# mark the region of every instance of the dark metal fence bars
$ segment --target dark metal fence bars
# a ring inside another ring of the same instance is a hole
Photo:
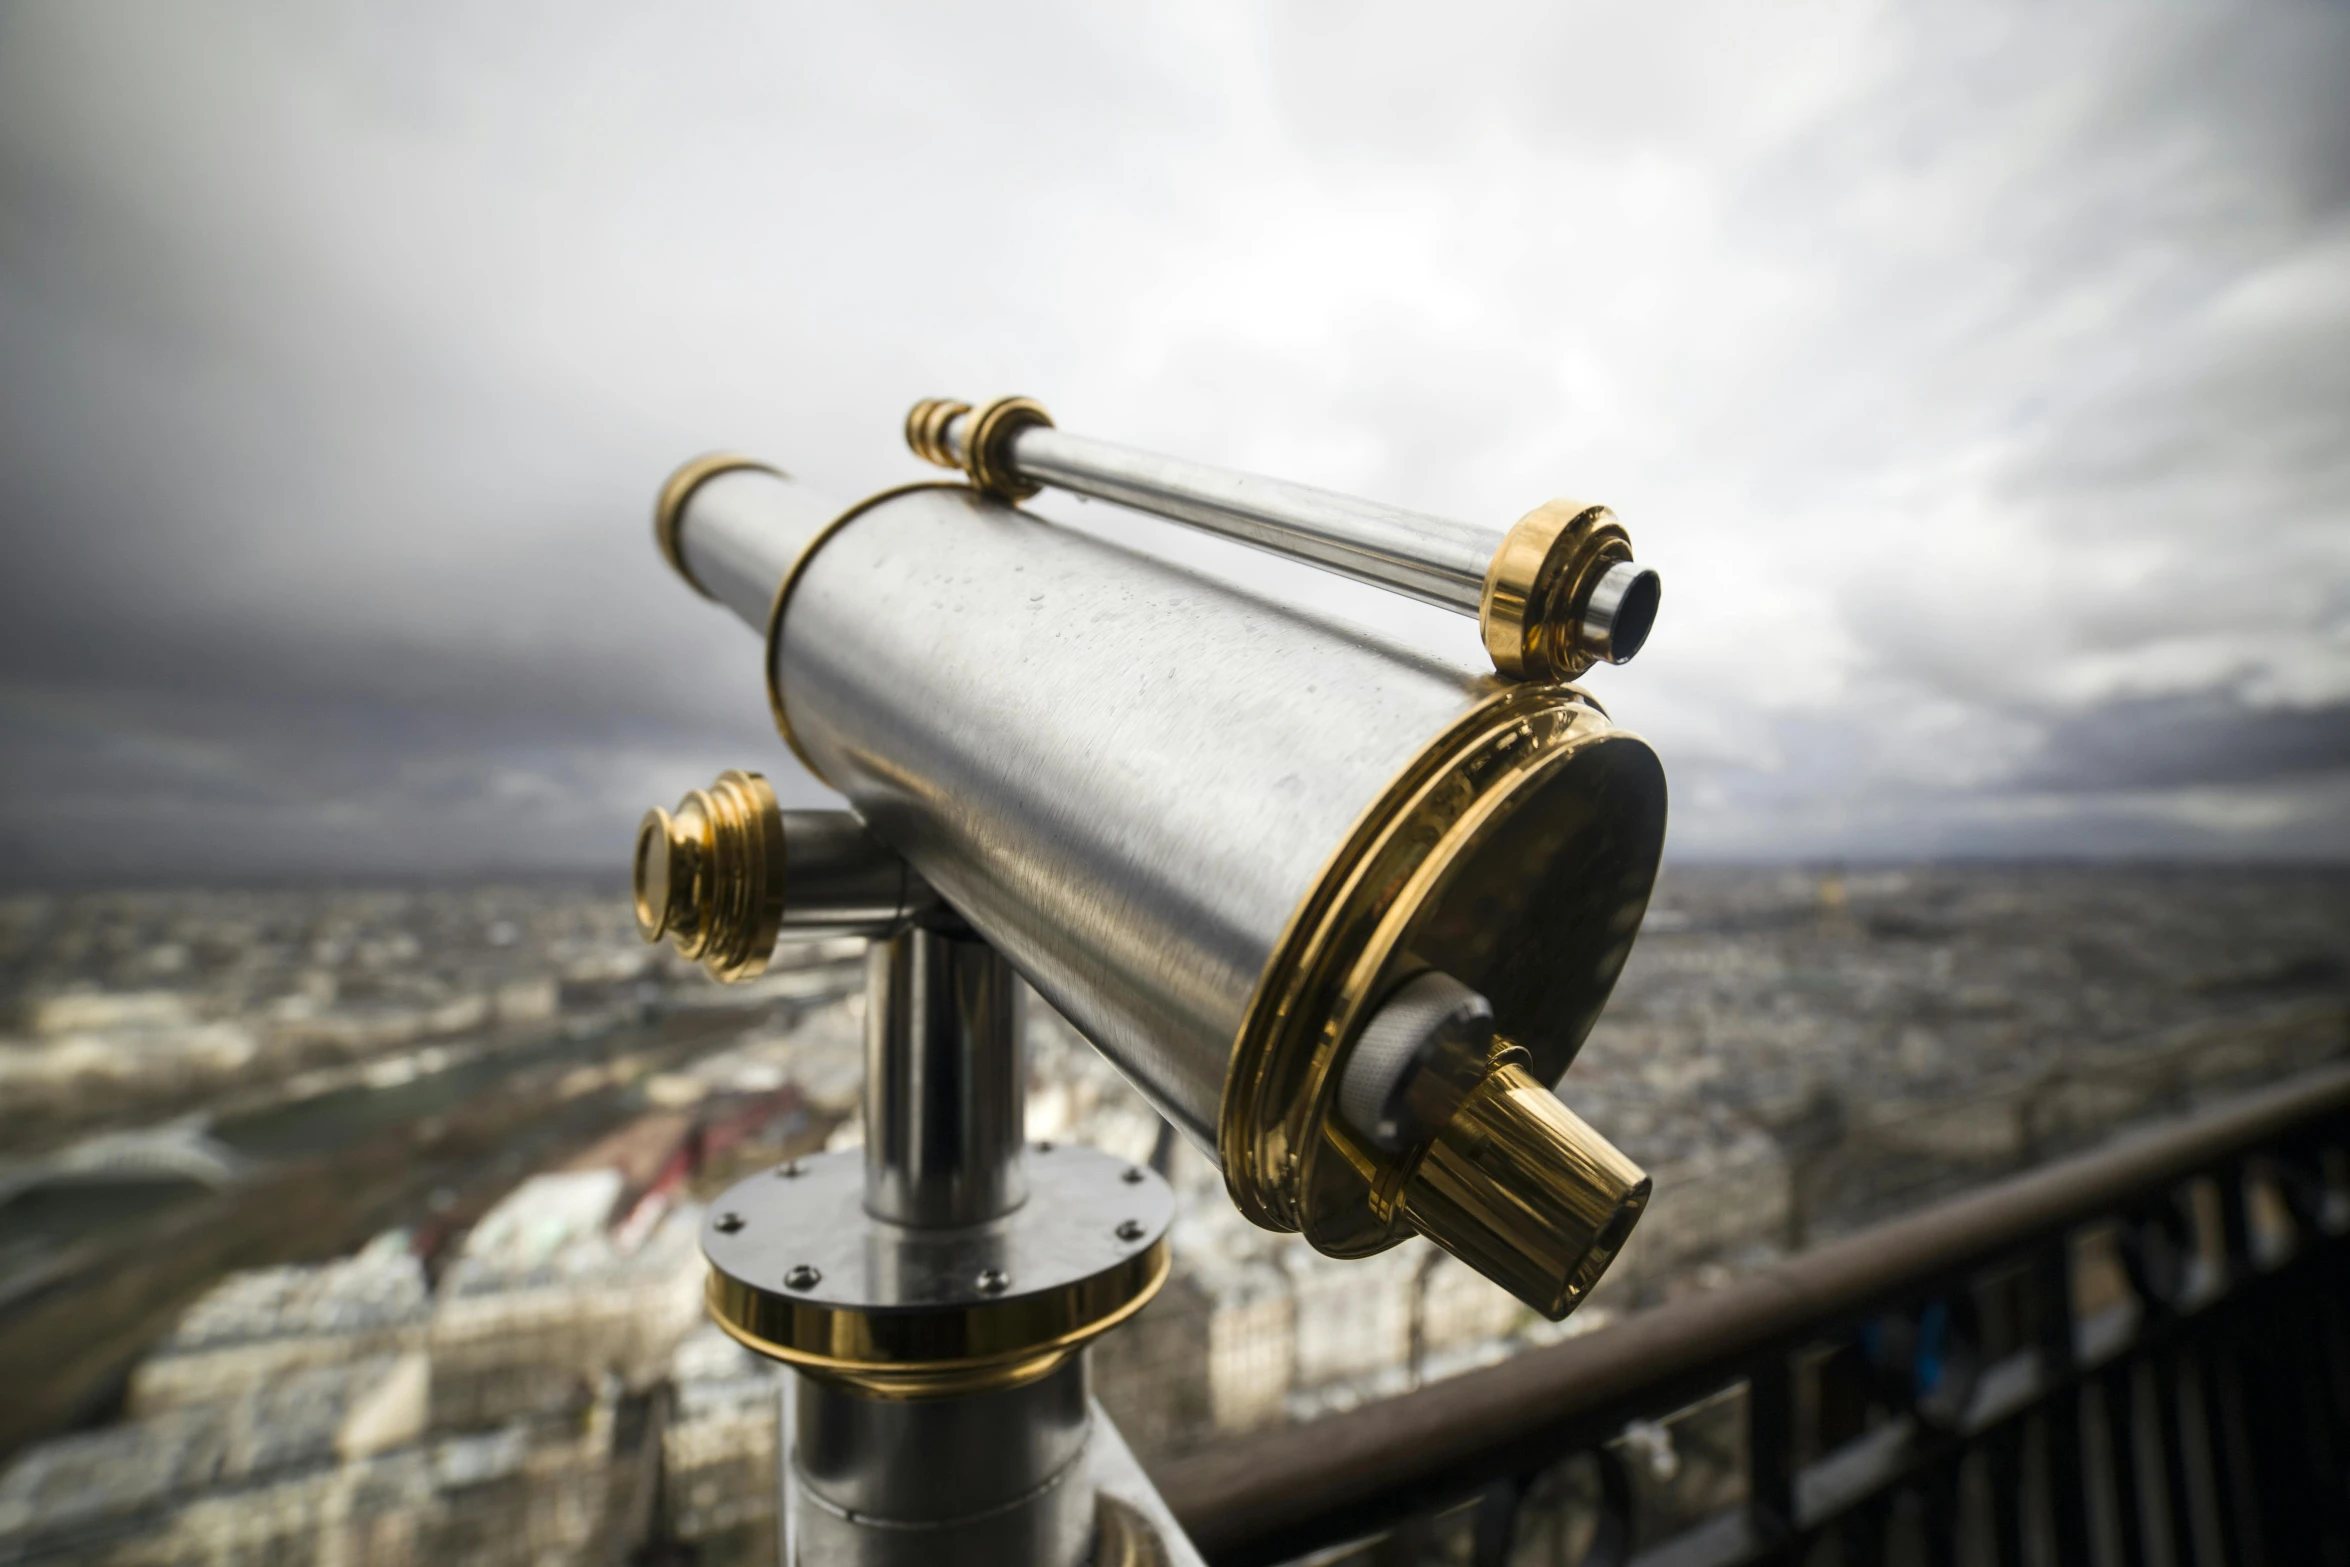
[[[1232,1441],[1161,1468],[1163,1493],[1211,1561],[1711,1564],[2154,1564],[2158,1567],[2350,1567],[2350,1069],[2331,1069],[1838,1241],[1603,1330],[1337,1417]]]

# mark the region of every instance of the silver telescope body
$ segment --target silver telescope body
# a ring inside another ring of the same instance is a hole
[[[1242,1212],[1337,1257],[1366,1255],[1422,1232],[1554,1318],[1581,1300],[1647,1201],[1647,1178],[1553,1094],[1610,992],[1639,927],[1662,848],[1666,787],[1657,757],[1580,689],[1551,678],[1508,679],[1304,614],[1028,512],[972,484],[915,484],[847,506],[746,458],[688,463],[665,487],[656,518],[663,551],[688,582],[762,633],[774,720],[794,751],[918,877],[869,891],[866,902],[941,900],[1110,1058],[1164,1116],[1217,1161]],[[711,950],[733,964],[788,922],[782,894],[722,875],[723,834],[654,812],[639,845],[639,920],[680,928],[687,880],[760,928]],[[1630,552],[1612,546],[1579,562],[1599,577]],[[647,863],[663,883],[648,912]]]
[[[1572,678],[1595,662],[1626,663],[1639,652],[1653,624],[1661,593],[1658,575],[1632,561],[1629,538],[1608,508],[1567,500],[1546,501],[1507,530],[1420,513],[1304,486],[1133,449],[1061,431],[1034,400],[1013,396],[978,407],[943,398],[915,404],[905,423],[908,446],[928,462],[965,471],[980,489],[1006,499],[1021,500],[1048,486],[1133,507],[1476,617],[1496,671],[1510,678]]]

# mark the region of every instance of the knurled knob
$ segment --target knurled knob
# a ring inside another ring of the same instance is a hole
[[[708,789],[691,791],[672,812],[655,807],[640,820],[633,861],[633,908],[640,935],[649,943],[667,937],[680,955],[702,964],[715,978],[731,983],[761,974],[774,950],[783,919],[786,860],[784,826],[776,796],[763,775],[729,770]]]

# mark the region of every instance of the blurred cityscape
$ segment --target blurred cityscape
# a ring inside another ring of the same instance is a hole
[[[0,901],[0,1387],[0,1561],[773,1562],[778,1377],[702,1320],[696,1235],[704,1201],[745,1172],[859,1138],[861,944],[796,946],[754,985],[726,989],[636,938],[622,898],[593,886],[27,895]],[[1341,1265],[1239,1219],[1214,1172],[1040,1001],[1029,1004],[1031,1137],[1080,1140],[1166,1169],[1181,1195],[1174,1277],[1157,1301],[1093,1353],[1098,1393],[1146,1462],[1239,1431],[1377,1399],[1721,1281],[1809,1242],[2350,1050],[2350,871],[1998,868],[1845,871],[1684,868],[1667,873],[1619,992],[1561,1093],[1655,1176],[1655,1205],[1590,1305],[1554,1326],[1424,1244]]]

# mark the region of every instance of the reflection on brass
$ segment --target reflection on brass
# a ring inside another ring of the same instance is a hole
[[[1396,1202],[1418,1152],[1387,1153],[1350,1131],[1335,1108],[1347,1052],[1378,1005],[1415,974],[1438,968],[1491,1002],[1497,1034],[1525,1052],[1524,1073],[1539,1086],[1563,1076],[1610,993],[1640,925],[1662,850],[1666,800],[1662,767],[1644,741],[1613,726],[1582,691],[1529,682],[1502,687],[1421,754],[1329,863],[1268,964],[1233,1052],[1217,1129],[1229,1195],[1244,1214],[1266,1228],[1298,1231],[1327,1256],[1369,1256],[1419,1230],[1482,1269],[1495,1252],[1466,1232],[1456,1240],[1442,1226],[1467,1221],[1468,1208],[1435,1204],[1417,1218]],[[1535,1212],[1557,1208],[1559,1198],[1531,1189],[1523,1197]],[[1527,1269],[1514,1263],[1496,1279],[1514,1290]]]
[[[977,489],[997,499],[1016,502],[1039,493],[1042,484],[1017,474],[1008,459],[1008,442],[1023,428],[1054,425],[1043,405],[1027,397],[1003,397],[988,403],[973,413],[970,405],[948,399],[926,399],[916,404],[906,419],[906,437],[910,448],[921,458],[938,466],[963,469]],[[959,459],[947,436],[948,425],[965,414],[971,414]]]
[[[1512,1050],[1428,1145],[1403,1183],[1398,1204],[1414,1228],[1554,1321],[1578,1305],[1621,1248],[1649,1199],[1649,1178],[1524,1069],[1521,1052]]]
[[[1096,1526],[1097,1534],[1093,1567],[1169,1567],[1171,1560],[1167,1546],[1150,1519],[1139,1510],[1103,1491],[1097,1495]]]
[[[876,1398],[921,1398],[966,1395],[1023,1385],[1043,1377],[1091,1340],[1138,1312],[1166,1281],[1172,1253],[1164,1237],[1098,1273],[1034,1294],[919,1309],[863,1309],[814,1301],[752,1286],[713,1267],[706,1278],[705,1299],[711,1316],[728,1334],[756,1353],[787,1362],[801,1372],[842,1381]]]
[[[763,775],[729,770],[708,789],[688,793],[673,814],[655,807],[640,822],[633,864],[633,907],[640,934],[649,943],[667,935],[682,956],[702,963],[714,977],[726,982],[744,981],[763,972],[777,942],[783,914],[786,867],[783,822],[776,797]]]
[[[856,502],[820,529],[799,552],[782,578],[770,605],[764,637],[764,680],[772,719],[780,736],[809,773],[821,779],[821,774],[791,729],[779,677],[779,641],[782,634],[785,612],[794,588],[823,545],[861,515],[898,496],[929,489],[964,489],[968,486],[944,481],[925,481],[889,488]]]
[[[656,542],[663,556],[681,578],[707,599],[712,595],[691,575],[680,546],[679,531],[686,506],[695,490],[710,479],[727,472],[746,469],[781,474],[781,470],[759,460],[730,453],[710,453],[690,460],[678,468],[665,482],[657,498],[655,513]]]
[[[1571,680],[1600,659],[1603,650],[1590,646],[1579,633],[1591,595],[1610,566],[1633,559],[1628,533],[1606,507],[1558,498],[1534,509],[1512,527],[1489,568],[1478,612],[1482,638],[1497,671],[1508,679]]]

